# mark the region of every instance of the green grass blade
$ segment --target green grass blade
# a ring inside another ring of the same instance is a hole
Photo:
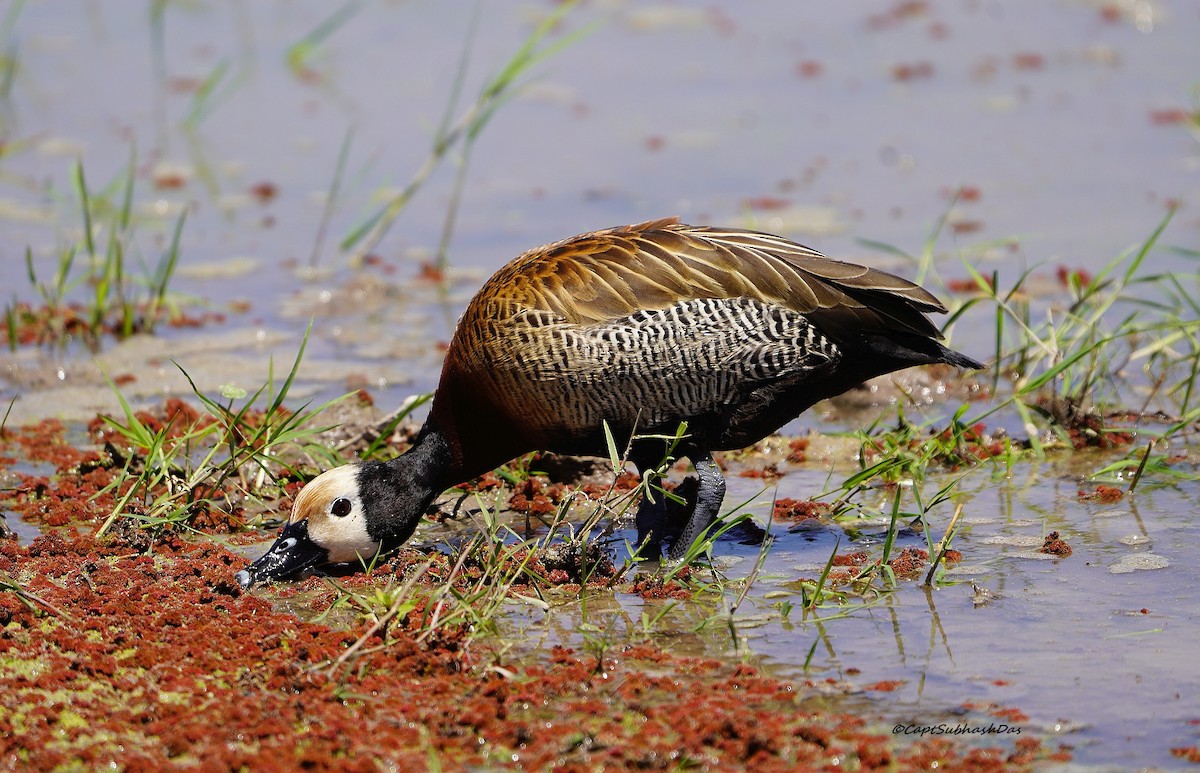
[[[618,449],[609,424],[605,419],[602,424],[606,445],[608,452],[611,465],[614,471],[620,470],[621,465],[621,455]]]
[[[94,260],[96,252],[93,237],[92,212],[82,161],[77,161],[74,166],[73,181],[77,196],[79,197],[82,217],[84,242],[90,259]]]
[[[267,412],[269,416],[275,413],[283,403],[298,372],[312,331],[314,320],[310,318],[291,369],[289,373]]]
[[[353,127],[347,129],[340,147],[335,167],[334,174],[321,216],[309,261],[310,270],[317,268],[324,245],[328,226],[335,212],[345,170],[347,165],[354,134]]]
[[[285,58],[290,69],[299,74],[308,69],[307,64],[320,45],[354,17],[363,7],[362,0],[349,0],[299,40],[287,48]]]
[[[824,592],[824,588],[831,570],[838,551],[840,547],[841,536],[839,535],[835,541],[835,545],[819,577],[813,594],[810,599],[806,599],[805,608],[810,610],[815,608],[820,603],[820,599]]]

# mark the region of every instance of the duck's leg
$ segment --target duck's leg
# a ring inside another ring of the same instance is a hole
[[[717,520],[720,508],[725,495],[726,487],[722,472],[708,451],[688,454],[696,471],[698,484],[695,504],[688,521],[670,549],[668,557],[672,560],[679,560],[683,558],[694,541]]]

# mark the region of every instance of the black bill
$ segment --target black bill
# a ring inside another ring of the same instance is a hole
[[[328,552],[309,539],[306,520],[287,523],[269,551],[236,575],[236,581],[244,588],[250,588],[253,584],[267,580],[287,578],[326,561]]]

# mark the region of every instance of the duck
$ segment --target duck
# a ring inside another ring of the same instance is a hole
[[[685,426],[674,453],[694,466],[696,483],[690,514],[670,546],[666,558],[679,561],[690,544],[717,523],[726,485],[712,452],[744,448],[759,441],[810,407],[870,379],[908,367],[943,363],[963,369],[981,369],[984,365],[942,344],[943,335],[926,314],[948,309],[922,286],[877,269],[832,259],[781,236],[751,230],[686,224],[669,217],[586,233],[524,252],[492,275],[468,303],[455,327],[427,418],[408,450],[390,461],[359,461],[320,473],[298,493],[285,525],[268,551],[235,576],[241,586],[294,577],[330,564],[366,563],[406,542],[440,493],[531,451],[607,457],[608,437],[630,439],[628,458],[644,478],[655,474],[668,438]],[[664,496],[644,496],[635,514],[640,554],[661,560],[668,516]]]

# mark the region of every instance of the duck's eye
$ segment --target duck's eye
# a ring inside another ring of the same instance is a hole
[[[334,516],[341,517],[347,516],[352,511],[352,504],[350,500],[346,498],[338,498],[333,503],[331,507],[331,512]]]

